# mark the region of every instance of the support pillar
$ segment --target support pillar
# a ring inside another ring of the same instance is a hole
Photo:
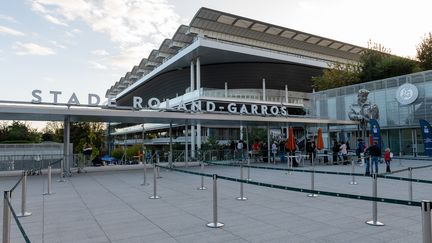
[[[195,88],[195,76],[194,63],[195,62],[191,61],[190,66],[190,92],[193,92]]]
[[[262,95],[263,101],[266,101],[266,89],[265,80],[263,77],[262,82]]]
[[[173,153],[172,140],[172,122],[170,122],[169,131],[169,149],[170,149],[168,157],[169,167],[172,167],[172,157]]]
[[[285,85],[285,102],[288,103],[289,102],[288,95],[288,87],[289,86]]]
[[[191,157],[194,158],[195,158],[196,148],[196,135],[195,126],[193,125],[191,125],[191,137],[190,135],[191,143]]]
[[[202,141],[201,138],[202,138],[201,133],[201,124],[199,121],[197,124],[197,136],[196,134],[197,149],[200,150],[201,148]]]
[[[69,116],[65,116],[64,121],[64,133],[63,150],[64,164],[63,171],[65,175],[69,175],[71,165],[70,167],[70,118]]]
[[[186,120],[185,125],[185,152],[184,156],[185,166],[188,167],[188,153],[189,155],[188,146],[188,123]]]
[[[200,93],[201,85],[201,74],[200,61],[200,57],[197,57],[196,62],[196,88]]]

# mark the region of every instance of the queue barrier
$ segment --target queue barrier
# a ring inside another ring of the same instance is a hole
[[[9,191],[4,191],[3,204],[3,232],[2,237],[3,243],[10,243],[11,227],[11,215],[12,215],[24,239],[26,243],[30,243],[31,242],[28,237],[21,224],[18,218],[18,216],[13,208],[11,203],[12,193],[17,187],[21,182],[23,187],[22,197],[22,206],[21,204],[22,213],[21,211],[22,216],[27,216],[31,215],[27,212],[25,212],[25,203],[26,183],[27,171],[24,171],[23,174],[13,187]]]
[[[422,226],[423,242],[431,242],[432,237],[431,226],[431,202],[423,199],[421,202],[406,200],[388,198],[378,197],[377,194],[377,175],[373,173],[373,182],[372,186],[373,196],[368,196],[334,192],[328,191],[324,191],[293,187],[272,184],[254,181],[246,180],[242,178],[242,173],[240,179],[224,176],[220,176],[216,174],[211,175],[206,173],[197,172],[157,165],[159,167],[179,172],[206,177],[213,177],[213,222],[207,224],[208,227],[218,228],[223,226],[225,224],[217,222],[217,190],[216,181],[218,178],[224,180],[250,184],[265,187],[291,191],[335,197],[369,201],[372,201],[372,209],[373,219],[365,222],[369,225],[381,226],[385,225],[377,220],[377,202],[378,202],[416,207],[421,207]],[[241,174],[244,165],[241,165]],[[243,195],[241,186],[241,196]]]

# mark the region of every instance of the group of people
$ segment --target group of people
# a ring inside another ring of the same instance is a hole
[[[380,147],[378,143],[378,141],[374,141],[372,145],[371,146],[364,150],[365,160],[365,175],[369,175],[373,173],[379,174],[378,173],[378,165],[379,161],[382,156],[382,152]],[[390,148],[387,147],[384,152],[384,158],[383,158],[386,165],[386,172],[389,173],[391,172],[390,165],[393,155],[393,154],[390,149]],[[365,147],[364,145],[361,145],[360,149]],[[366,157],[370,157],[370,161],[368,158]]]
[[[281,163],[285,158],[285,141],[272,141],[270,148],[270,158],[268,158],[268,147],[267,143],[259,141],[259,139],[255,139],[251,145],[251,158],[255,162],[271,162],[276,163],[276,157],[280,154]],[[230,148],[233,152],[234,159],[242,160],[247,160],[249,151],[248,150],[248,146],[244,140],[239,140],[236,142],[231,140]]]

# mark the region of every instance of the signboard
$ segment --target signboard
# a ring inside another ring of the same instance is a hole
[[[408,105],[413,103],[418,97],[418,90],[416,86],[407,82],[399,87],[396,93],[396,98],[398,102],[402,105]]]
[[[422,133],[424,145],[425,154],[428,156],[432,156],[432,130],[430,124],[425,120],[419,120],[421,133]]]
[[[370,119],[369,122],[371,131],[372,141],[373,142],[377,141],[378,142],[378,146],[381,148],[382,144],[381,142],[380,127],[377,120],[375,119]]]

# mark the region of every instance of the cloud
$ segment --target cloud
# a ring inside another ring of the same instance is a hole
[[[45,47],[32,43],[26,43],[16,42],[13,47],[14,50],[16,50],[15,54],[20,55],[39,55],[43,56],[50,55],[56,54],[55,53],[51,48]]]
[[[68,26],[67,24],[60,20],[50,15],[45,15],[44,18],[48,20],[50,22],[55,24],[64,26]]]
[[[92,67],[93,68],[102,70],[106,70],[109,68],[106,66],[101,64],[94,61],[88,61],[88,62]]]
[[[99,49],[91,51],[91,54],[102,56],[106,56],[110,54],[105,50],[101,49]]]
[[[59,43],[57,41],[51,40],[52,41],[48,41],[55,46],[55,47],[63,49],[66,49],[66,46]]]
[[[127,67],[126,70],[137,64],[143,57],[147,56],[152,49],[158,48],[162,40],[171,37],[179,26],[180,18],[174,11],[174,7],[165,0],[131,0],[117,1],[107,0],[93,1],[79,0],[69,1],[47,0],[32,0],[32,10],[43,16],[54,16],[59,20],[66,24],[69,22],[79,20],[84,22],[93,30],[107,35],[113,43],[119,47],[121,59],[111,61],[118,67]],[[134,54],[134,50],[146,51]]]
[[[3,34],[17,36],[24,36],[25,34],[19,31],[3,26],[0,25],[0,34]]]
[[[12,23],[18,23],[18,21],[13,18],[13,17],[1,14],[0,15],[0,19],[2,19],[8,21]]]

